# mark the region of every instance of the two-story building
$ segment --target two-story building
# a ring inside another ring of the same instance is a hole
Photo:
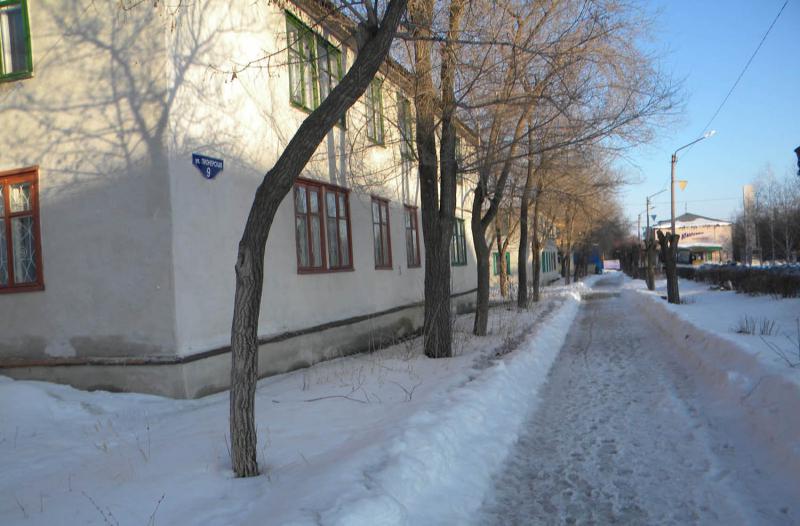
[[[91,0],[41,2],[0,0],[0,339],[0,375],[68,383],[80,387],[155,393],[178,397],[196,397],[228,387],[236,249],[255,190],[304,118],[323,100],[353,60],[355,45],[350,39],[346,20],[319,0],[298,0],[291,3],[200,0],[173,7],[162,2],[101,5]],[[275,374],[372,346],[417,331],[422,323],[424,259],[416,162],[414,158],[411,80],[399,65],[387,62],[362,98],[326,138],[274,220],[267,245],[260,334],[259,375]],[[452,257],[452,298],[462,312],[474,303],[475,265],[469,222],[468,184],[460,184]]]

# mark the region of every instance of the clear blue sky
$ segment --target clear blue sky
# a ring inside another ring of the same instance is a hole
[[[800,145],[800,0],[790,1],[742,79],[711,127],[717,131],[715,136],[679,153],[676,178],[689,180],[685,191],[676,188],[677,213],[690,212],[722,219],[730,219],[740,207],[743,185],[753,181],[768,162],[778,176],[797,169],[794,148]],[[620,164],[627,174],[642,181],[625,188],[620,198],[628,218],[636,225],[637,214],[645,210],[645,197],[669,186],[671,152],[702,135],[704,126],[722,101],[785,0],[715,1],[656,0],[646,7],[656,20],[647,46],[660,54],[662,67],[676,78],[684,80],[685,111],[676,123],[658,130],[654,142],[628,153],[628,159]],[[668,191],[654,198],[657,220],[670,218]]]

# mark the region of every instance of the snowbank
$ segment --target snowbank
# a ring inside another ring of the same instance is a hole
[[[495,364],[477,379],[434,402],[428,410],[414,415],[408,420],[406,433],[389,444],[387,457],[364,474],[363,487],[342,496],[334,508],[323,514],[324,524],[339,525],[424,524],[467,524],[481,504],[483,497],[491,482],[491,476],[500,465],[516,441],[519,428],[538,401],[535,394],[544,382],[578,309],[579,295],[575,293],[568,296],[564,304],[532,338],[508,358]]]
[[[660,297],[663,291],[648,292],[640,282],[629,282],[626,293],[631,294],[636,305],[644,311],[660,330],[658,337],[670,337],[683,362],[720,396],[741,409],[744,427],[758,439],[777,465],[796,473],[800,471],[800,369],[787,366],[758,336],[736,334],[734,330],[741,316],[745,315],[776,320],[785,327],[791,327],[791,321],[800,314],[800,300],[782,300],[765,297],[751,297],[723,291],[713,291],[698,283],[680,280],[682,299],[690,298],[688,304],[672,305]],[[783,337],[780,333],[767,338],[778,343]]]

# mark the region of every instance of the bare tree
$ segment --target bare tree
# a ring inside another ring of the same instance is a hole
[[[409,5],[410,37],[413,41],[413,63],[415,84],[416,142],[419,161],[420,189],[425,253],[424,316],[424,351],[427,356],[437,358],[452,356],[450,261],[450,246],[453,233],[456,199],[456,115],[455,83],[458,47],[457,43],[465,0],[452,0],[447,7],[447,28],[444,35],[436,34],[434,28],[434,0],[413,0]],[[440,97],[436,96],[433,39],[443,40],[437,59],[440,72]],[[440,133],[439,150],[437,155],[437,119]]]
[[[231,453],[234,473],[240,478],[258,475],[254,406],[258,366],[258,329],[263,281],[265,248],[270,229],[279,205],[291,190],[296,179],[325,136],[364,92],[386,57],[406,6],[407,0],[389,0],[381,17],[377,3],[365,2],[364,7],[366,16],[362,22],[352,29],[358,52],[353,64],[341,81],[321,104],[305,119],[272,168],[267,173],[256,191],[238,248],[234,310],[231,335],[232,364],[231,375],[230,410]]]

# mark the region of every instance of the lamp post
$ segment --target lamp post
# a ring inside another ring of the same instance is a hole
[[[671,232],[674,237],[675,233],[675,168],[677,161],[677,153],[681,150],[693,145],[705,139],[713,136],[717,132],[714,130],[710,130],[701,137],[679,148],[672,154],[671,161]]]

